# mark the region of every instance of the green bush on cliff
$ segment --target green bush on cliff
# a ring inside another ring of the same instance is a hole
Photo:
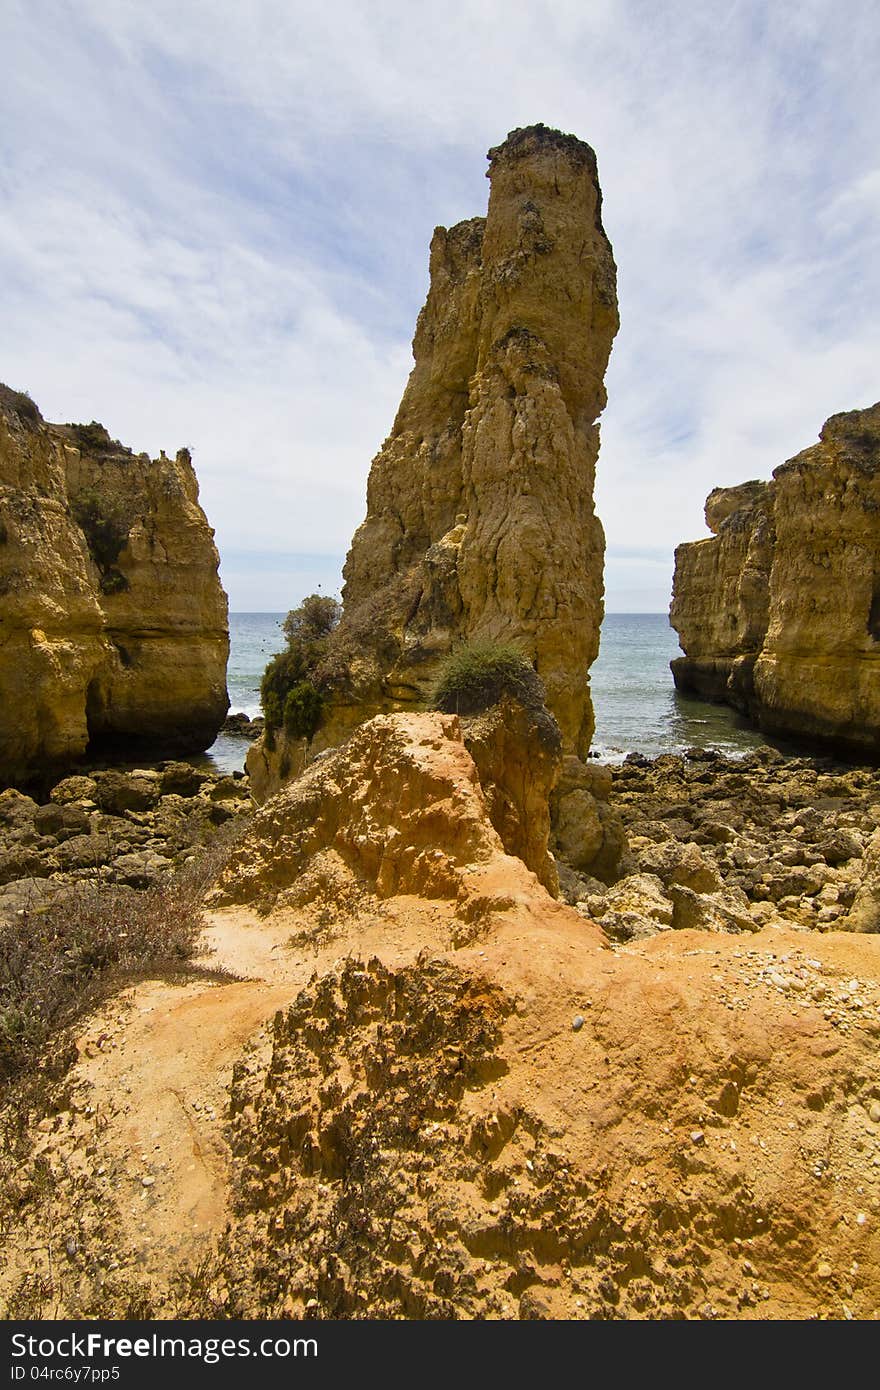
[[[284,728],[289,737],[312,739],[320,726],[323,710],[324,698],[322,694],[309,680],[298,683],[287,695],[284,706]]]
[[[3,398],[7,401],[20,417],[35,425],[39,424],[42,419],[39,409],[28,391],[18,391],[3,387],[2,392]]]
[[[95,491],[85,490],[72,500],[71,505],[73,517],[84,533],[92,557],[102,571],[109,571],[116,563],[128,537],[129,526],[125,518],[111,507]]]
[[[105,454],[118,451],[127,452],[118,440],[113,440],[105,426],[94,420],[89,423],[71,423],[67,426],[74,434],[78,445],[83,451],[99,454]]]
[[[433,696],[432,706],[441,712],[467,715],[480,713],[494,705],[506,694],[514,696],[529,707],[543,706],[544,692],[540,681],[530,662],[518,648],[508,643],[474,640],[462,644],[443,662]]]
[[[289,647],[299,649],[310,658],[315,644],[328,637],[338,624],[341,614],[341,605],[335,598],[318,594],[312,594],[305,598],[298,607],[288,612],[283,624],[283,628]]]
[[[291,737],[312,739],[320,725],[324,702],[323,693],[316,672],[326,654],[329,638],[339,622],[342,606],[333,598],[313,593],[288,614],[283,625],[288,647],[269,661],[261,681],[261,697],[268,746],[273,747],[276,730],[283,727]]]

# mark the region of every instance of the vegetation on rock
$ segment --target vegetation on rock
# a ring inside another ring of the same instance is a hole
[[[85,883],[74,886],[47,906],[42,903],[0,925],[0,1083],[9,1081],[38,1060],[50,1037],[80,1017],[130,979],[141,977],[145,971],[177,971],[193,955],[201,917],[195,878],[191,874],[144,893],[120,886],[105,887]]]
[[[78,423],[72,423],[67,426],[73,433],[80,447],[90,452],[99,454],[112,452],[131,453],[130,449],[117,440],[113,440],[105,426],[97,421],[93,420],[88,424]]]
[[[440,670],[432,701],[433,707],[441,712],[467,715],[481,713],[495,704],[507,693],[529,707],[544,706],[544,693],[542,683],[526,656],[514,644],[475,640],[460,645],[445,661]]]
[[[39,424],[42,418],[39,409],[28,391],[16,391],[9,388],[2,388],[3,394],[11,407],[20,417],[35,425]]]
[[[324,701],[323,684],[319,668],[326,654],[330,637],[339,621],[342,606],[333,598],[316,593],[306,597],[299,606],[288,613],[283,625],[288,647],[273,657],[268,664],[261,681],[261,696],[267,740],[271,747],[276,732],[282,726],[291,737],[312,739],[320,726]]]
[[[128,537],[129,525],[120,512],[94,491],[87,489],[71,500],[71,513],[86,537],[90,553],[101,570],[106,571],[115,565]]]

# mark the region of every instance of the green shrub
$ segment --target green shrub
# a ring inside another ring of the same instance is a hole
[[[72,423],[67,426],[74,432],[79,448],[96,453],[108,453],[122,448],[118,441],[113,441],[105,426],[94,420],[87,424],[81,424]]]
[[[313,738],[319,727],[324,703],[322,685],[316,673],[326,654],[330,636],[339,622],[341,607],[336,599],[313,593],[288,614],[283,625],[288,644],[286,649],[271,658],[261,679],[261,702],[265,721],[265,736],[268,749],[273,749],[276,731],[283,726],[292,737]]]
[[[111,567],[102,576],[100,586],[103,593],[109,595],[120,593],[128,590],[130,586],[128,579],[116,567]]]
[[[24,419],[35,425],[40,423],[42,419],[39,409],[28,391],[17,391],[4,388],[3,395],[9,402],[20,418]]]
[[[297,608],[289,611],[283,623],[283,629],[289,645],[324,639],[337,627],[341,614],[341,605],[335,598],[317,594],[311,594]]]
[[[15,1078],[45,1060],[51,1039],[125,984],[147,975],[179,976],[192,973],[202,919],[201,895],[216,875],[233,836],[220,833],[193,863],[146,891],[83,882],[60,892],[48,905],[37,901],[0,926],[0,1093]]]
[[[290,690],[284,703],[284,727],[287,734],[294,738],[307,738],[310,742],[319,728],[323,710],[324,698],[320,691],[309,681],[301,681]]]
[[[115,564],[128,538],[129,525],[119,512],[113,510],[95,492],[88,490],[82,492],[71,501],[71,511],[75,520],[85,534],[90,553],[101,571],[109,571]]]
[[[544,693],[542,685],[530,662],[518,648],[506,643],[475,640],[463,644],[450,654],[441,668],[432,701],[433,708],[446,713],[471,714],[480,713],[498,702],[504,694],[512,695],[531,708],[543,707]]]
[[[262,677],[260,690],[262,707],[267,729],[277,729],[283,724],[284,708],[288,693],[306,677],[305,666],[301,652],[288,649],[270,658]]]

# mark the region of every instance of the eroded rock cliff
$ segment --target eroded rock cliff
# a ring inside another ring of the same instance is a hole
[[[512,132],[503,144],[489,152],[489,215],[435,231],[431,246],[429,295],[418,319],[413,345],[415,363],[392,430],[370,469],[366,518],[354,537],[345,567],[344,614],[334,641],[338,662],[325,738],[330,743],[375,712],[425,705],[440,659],[466,637],[514,641],[536,665],[568,751],[584,753],[593,728],[587,671],[596,655],[602,614],[604,537],[593,507],[594,474],[599,440],[596,421],[605,403],[604,374],[618,324],[615,262],[601,223],[601,200],[594,151],[580,139],[538,126]]]
[[[111,439],[102,426],[58,426],[45,423],[31,399],[2,386],[0,398],[0,779],[22,783],[75,761],[89,750],[137,752],[154,749],[194,753],[212,742],[226,714],[227,604],[217,573],[219,561],[212,532],[198,503],[198,487],[188,451],[182,449],[174,459],[136,456]]]
[[[707,521],[715,536],[678,547],[671,618],[686,656],[671,663],[677,687],[732,704],[755,719],[761,728],[875,753],[880,752],[880,406],[833,416],[823,425],[819,442],[776,469],[770,484],[753,483],[712,493],[707,503]]]

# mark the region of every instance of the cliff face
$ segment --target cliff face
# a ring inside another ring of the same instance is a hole
[[[430,693],[439,660],[458,641],[472,637],[515,641],[535,663],[569,751],[585,752],[593,729],[587,670],[597,653],[602,610],[604,534],[593,510],[594,471],[598,448],[597,418],[605,403],[603,377],[618,324],[613,256],[600,220],[601,199],[593,150],[575,138],[539,126],[513,132],[490,156],[489,215],[435,231],[431,246],[429,294],[416,326],[413,369],[390,436],[374,461],[369,477],[366,519],[355,534],[345,568],[344,613],[335,647],[347,659],[326,735],[330,742],[374,712],[422,704]]]
[[[713,538],[678,548],[671,620],[686,655],[672,663],[677,686],[733,703],[754,717],[763,729],[828,741],[857,750],[880,752],[880,406],[830,417],[822,429],[819,442],[775,470],[772,483],[729,490],[721,495],[734,503]]]
[[[680,545],[676,550],[673,595],[670,617],[686,656],[673,660],[672,669],[677,686],[716,701],[726,701],[747,713],[752,699],[752,672],[766,632],[768,616],[769,579],[774,539],[771,486],[762,482],[750,482],[734,488],[713,490],[706,502],[705,519],[713,537]]]
[[[132,455],[97,426],[56,426],[45,423],[31,400],[2,386],[0,400],[0,778],[22,782],[80,758],[89,749],[199,751],[214,739],[228,707],[225,680],[228,640],[226,599],[217,576],[218,559],[212,532],[198,503],[198,487],[188,452],[182,449],[174,460]]]

